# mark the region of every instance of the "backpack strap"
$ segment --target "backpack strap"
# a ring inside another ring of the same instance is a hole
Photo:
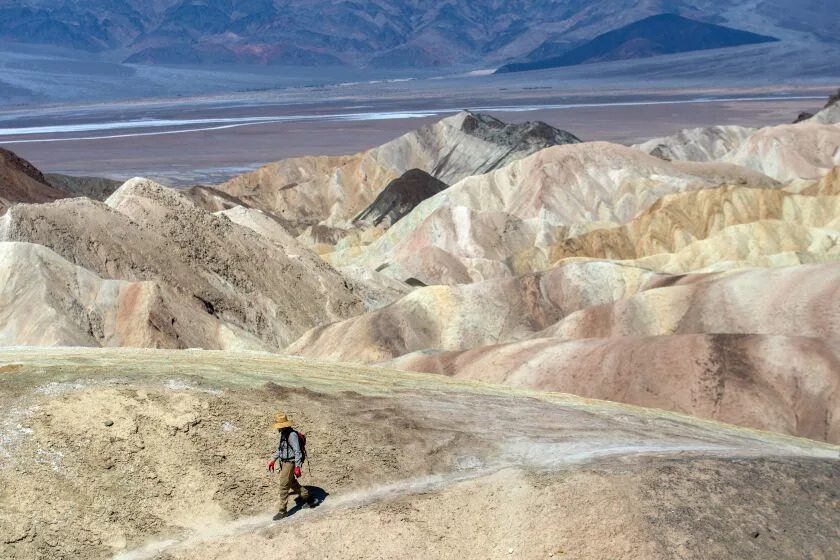
[[[289,435],[293,432],[289,431],[288,434],[282,435],[279,443],[278,444],[278,455],[281,461],[294,461],[294,451],[289,441]],[[284,444],[285,442],[285,453],[287,456],[290,452],[292,455],[291,459],[283,457]]]

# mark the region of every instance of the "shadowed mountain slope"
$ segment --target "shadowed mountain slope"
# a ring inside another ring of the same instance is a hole
[[[467,64],[476,67],[496,67],[508,62],[521,60],[536,50],[550,56],[557,45],[574,47],[589,44],[597,37],[606,44],[584,56],[648,54],[753,42],[758,35],[779,37],[792,45],[805,45],[813,52],[835,40],[838,8],[829,2],[815,6],[790,0],[751,0],[725,5],[716,0],[656,0],[652,1],[608,0],[596,3],[516,0],[478,4],[467,0],[452,0],[443,4],[417,0],[364,0],[326,4],[315,0],[280,2],[276,0],[159,0],[129,3],[113,0],[59,4],[35,0],[5,0],[0,3],[0,33],[6,42],[54,45],[90,53],[103,52],[102,59],[166,64],[231,63],[305,65],[334,65],[338,61],[355,65],[409,68],[439,68]],[[627,30],[640,28],[643,33],[633,35]],[[745,29],[748,33],[719,27]],[[672,36],[678,30],[686,32],[681,36]]]
[[[97,200],[104,201],[125,182],[106,178],[96,177],[73,176],[58,174],[46,174],[45,177],[53,187],[68,193],[73,196],[82,196]]]
[[[751,44],[778,41],[775,38],[685,18],[675,14],[658,14],[606,33],[559,56],[529,62],[508,64],[500,68],[497,73],[513,72],[571,66],[588,63],[649,57],[666,54],[731,47]]]
[[[208,312],[202,301],[160,281],[132,281],[105,279],[84,268],[74,265],[44,246],[28,243],[0,242],[0,327],[0,346],[116,346],[166,348],[226,348],[233,347],[259,349],[267,347],[257,337]]]

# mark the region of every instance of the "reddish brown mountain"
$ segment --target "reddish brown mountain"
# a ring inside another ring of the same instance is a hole
[[[14,204],[22,202],[29,203],[38,203],[49,202],[68,197],[67,193],[51,186],[49,182],[41,172],[30,163],[10,151],[0,148],[0,215],[4,214],[8,208]]]

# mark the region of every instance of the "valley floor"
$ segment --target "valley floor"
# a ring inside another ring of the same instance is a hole
[[[801,111],[817,111],[832,88],[824,85],[741,88],[713,86],[647,90],[636,88],[602,90],[600,85],[538,88],[520,84],[500,88],[501,84],[476,89],[473,97],[465,98],[456,86],[474,87],[456,80],[448,87],[428,90],[428,80],[396,89],[334,88],[324,92],[265,95],[247,94],[179,100],[151,100],[122,104],[72,105],[6,111],[0,121],[0,143],[47,172],[110,177],[123,180],[141,175],[171,186],[219,183],[269,161],[304,155],[354,153],[377,145],[465,108],[486,112],[508,122],[541,120],[590,141],[599,140],[628,144],[671,134],[680,129],[705,126],[710,123],[758,127],[793,121]]]

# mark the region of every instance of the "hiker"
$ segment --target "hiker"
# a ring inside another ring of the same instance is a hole
[[[287,500],[290,490],[299,495],[307,507],[316,507],[319,501],[310,493],[308,489],[300,484],[297,479],[302,476],[301,468],[305,458],[305,438],[292,427],[292,421],[284,414],[277,414],[273,427],[277,429],[280,434],[280,442],[268,465],[268,470],[274,473],[277,460],[281,463],[279,470],[281,504],[278,512],[272,519],[277,520],[283,519],[287,513]]]

